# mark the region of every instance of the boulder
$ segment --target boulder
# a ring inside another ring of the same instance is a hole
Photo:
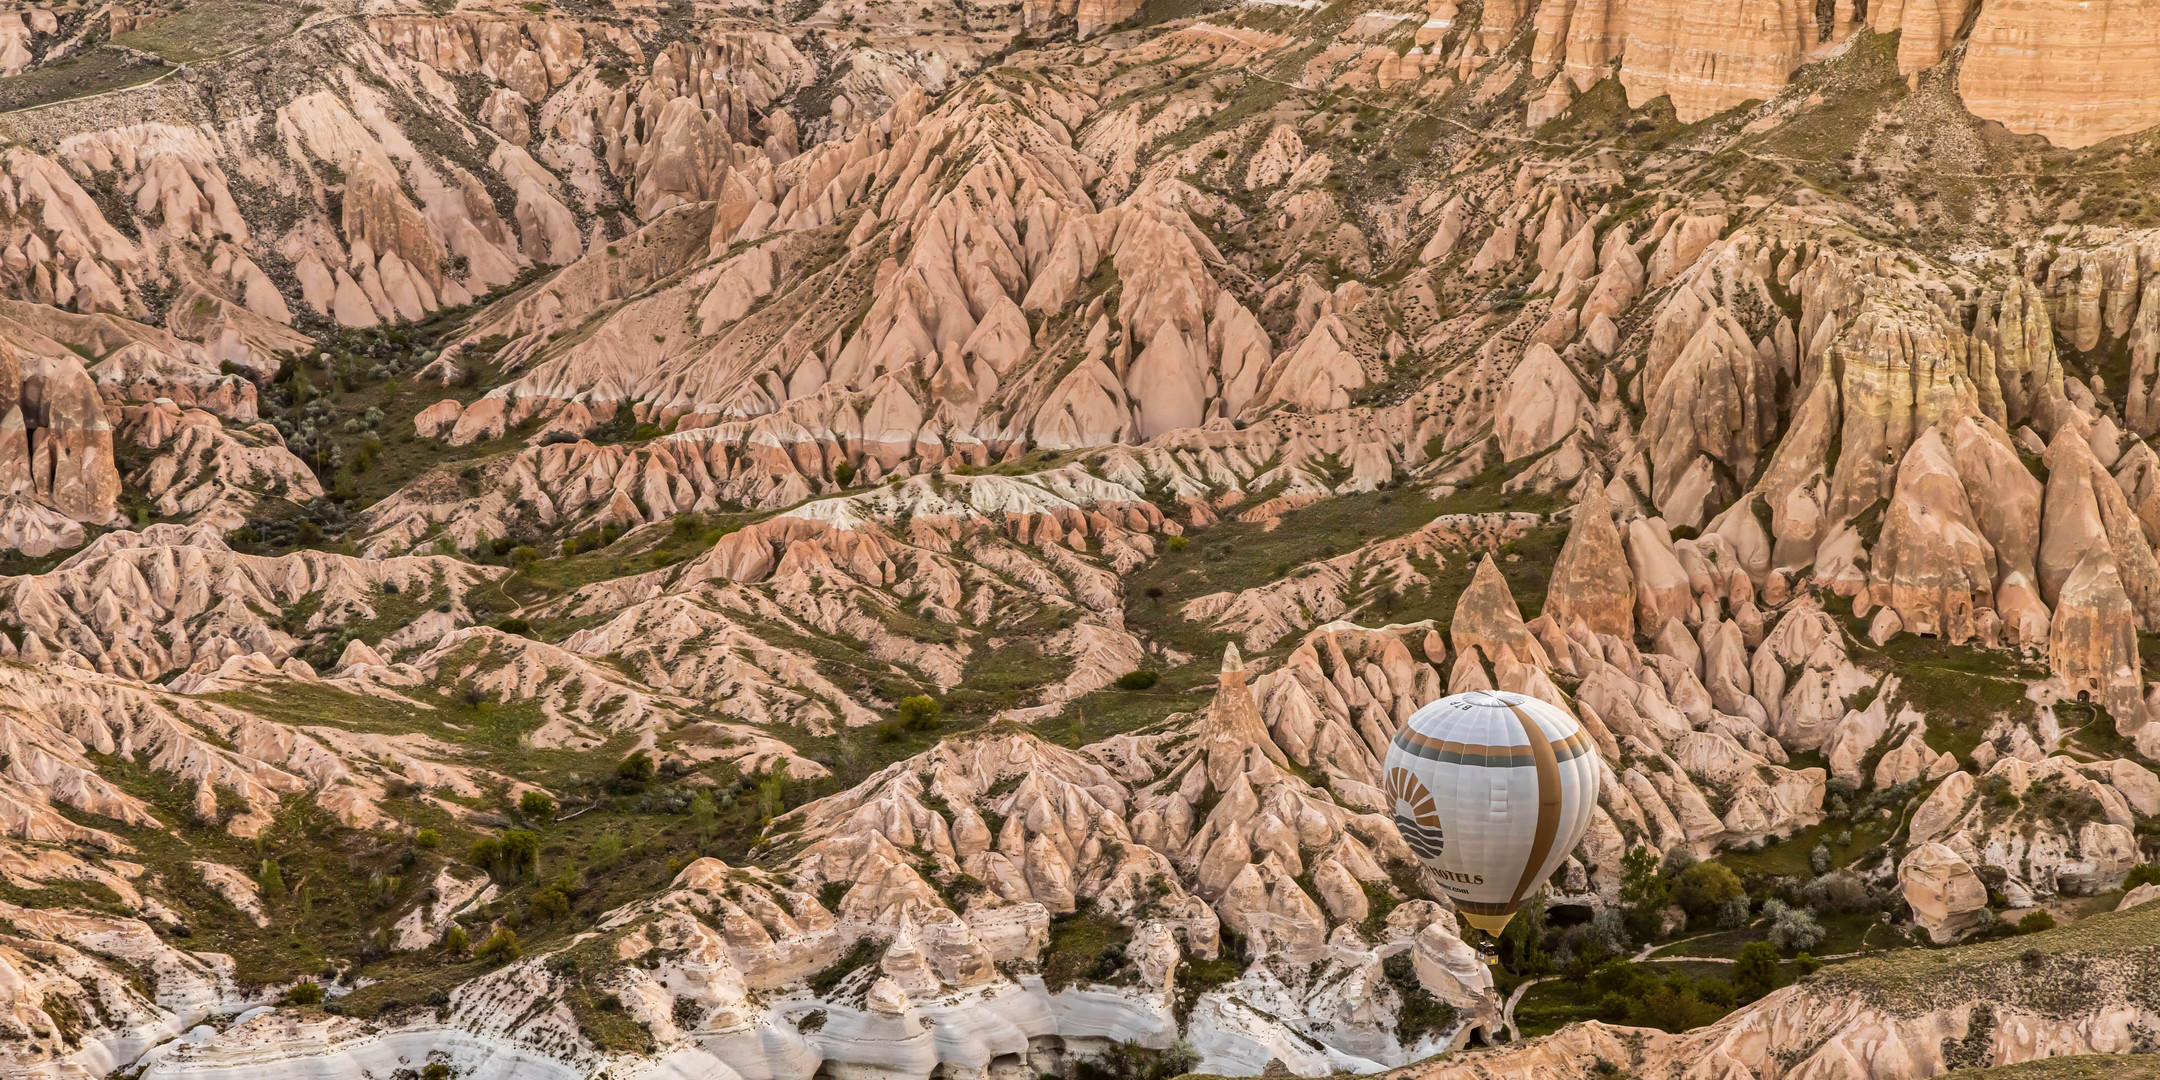
[[[1909,829],[1909,840],[1915,844],[1924,844],[1946,837],[1964,816],[1976,787],[1973,775],[1959,770],[1948,775],[1914,813]]]
[[[1988,900],[1986,887],[1972,867],[1952,849],[1940,843],[1925,843],[1909,852],[1900,866],[1898,874],[1904,897],[1912,911],[1916,923],[1937,945],[1955,942],[1982,925]]]

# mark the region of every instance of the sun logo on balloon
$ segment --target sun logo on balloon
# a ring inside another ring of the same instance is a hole
[[[1394,818],[1405,842],[1424,859],[1439,859],[1445,845],[1445,837],[1433,797],[1421,781],[1407,770],[1399,767],[1390,770],[1385,779],[1385,790],[1394,802]]]

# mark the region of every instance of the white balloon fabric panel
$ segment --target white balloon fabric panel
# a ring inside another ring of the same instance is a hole
[[[1496,934],[1579,843],[1596,805],[1600,771],[1592,743],[1578,721],[1558,706],[1519,694],[1482,690],[1445,698],[1420,708],[1393,740],[1384,763],[1385,782],[1400,833],[1444,887],[1459,912],[1473,925]]]

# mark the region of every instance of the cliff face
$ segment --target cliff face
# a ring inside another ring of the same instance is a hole
[[[1691,123],[1751,99],[1764,100],[1777,94],[1815,41],[1815,6],[1802,0],[1713,0],[1698,3],[1681,0],[1629,0],[1626,15],[1627,36],[1620,73],[1630,106],[1638,106],[1660,95],[1669,95],[1680,120]]]
[[[2040,135],[2059,146],[2082,147],[2160,123],[2160,3],[2153,0],[2110,0],[2066,5],[2037,0],[1984,0],[1961,69],[1959,88],[1966,105],[1976,114],[1999,122],[2012,131]]]

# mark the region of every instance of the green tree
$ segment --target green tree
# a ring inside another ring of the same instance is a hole
[[[1506,950],[1509,970],[1518,975],[1529,976],[1548,974],[1553,970],[1552,960],[1544,945],[1548,927],[1544,890],[1540,889],[1519,911],[1516,918],[1510,921],[1499,938]]]
[[[765,823],[785,812],[787,787],[789,781],[788,767],[785,761],[778,761],[767,776],[760,780],[757,786],[757,794],[760,822]]]
[[[657,770],[653,758],[644,751],[638,751],[631,754],[618,763],[615,771],[617,779],[625,785],[640,789],[654,778]]]
[[[415,833],[413,842],[416,847],[423,849],[435,849],[441,844],[441,834],[434,828],[422,828]]]
[[[520,813],[528,819],[541,819],[551,817],[555,809],[555,801],[544,792],[535,790],[525,792],[521,797],[518,805]]]
[[[1669,883],[1659,871],[1658,855],[1648,847],[1637,846],[1623,856],[1619,897],[1630,933],[1639,940],[1651,940],[1658,936],[1663,909],[1669,901]]]
[[[1745,893],[1741,881],[1730,869],[1718,862],[1702,862],[1690,866],[1680,874],[1673,892],[1673,899],[1693,917],[1710,916],[1732,899]]]
[[[896,718],[904,729],[917,732],[935,730],[941,722],[941,706],[936,700],[925,695],[912,695],[899,702]]]
[[[502,862],[506,869],[517,875],[529,876],[536,874],[539,843],[537,834],[524,830],[510,830],[502,837]]]
[[[551,886],[534,894],[531,903],[533,914],[541,920],[551,922],[568,916],[570,906],[567,896],[561,891]]]
[[[453,924],[445,936],[443,946],[446,951],[453,955],[463,955],[469,950],[470,946],[468,933],[463,926]]]
[[[688,809],[694,829],[700,837],[705,837],[710,835],[717,822],[717,808],[709,793],[701,791],[693,799]]]
[[[835,465],[833,472],[833,477],[836,485],[843,488],[851,485],[857,474],[856,468],[849,462],[843,461]]]
[[[265,897],[274,899],[283,897],[285,889],[279,864],[275,859],[264,859],[261,865],[258,876],[258,884]]]
[[[1601,937],[1594,934],[1581,934],[1575,940],[1571,951],[1567,953],[1567,961],[1561,974],[1567,981],[1580,983],[1588,980],[1599,967],[1612,958],[1612,953]]]
[[[1736,956],[1733,968],[1732,984],[1744,1000],[1752,1000],[1762,997],[1777,987],[1779,979],[1779,954],[1775,947],[1766,942],[1758,941],[1744,946]]]

